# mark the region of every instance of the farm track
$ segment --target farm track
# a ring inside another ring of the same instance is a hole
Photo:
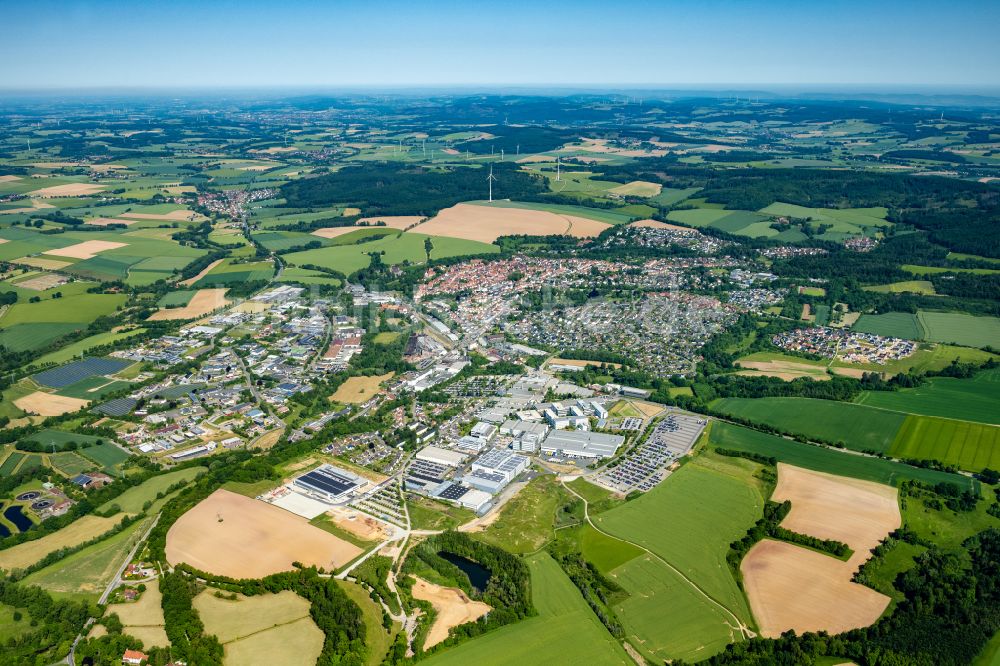
[[[731,628],[737,628],[744,639],[756,638],[756,634],[746,625],[726,606],[713,597],[683,573],[657,554],[642,545],[606,532],[596,525],[589,516],[589,504],[587,500],[571,488],[565,482],[560,481],[564,488],[583,502],[585,520],[594,529],[607,537],[633,545],[640,549],[663,564],[676,574],[700,595],[706,599],[713,605],[720,609],[736,623],[735,627],[726,623]]]

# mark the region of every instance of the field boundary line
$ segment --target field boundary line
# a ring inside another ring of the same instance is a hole
[[[714,598],[678,569],[654,552],[642,545],[614,535],[603,530],[593,523],[589,515],[589,504],[586,499],[567,486],[565,482],[560,481],[564,488],[584,502],[585,519],[590,526],[602,534],[613,539],[634,545],[661,562],[710,602],[722,610],[735,621],[741,635],[745,639],[753,638],[757,635],[745,624],[726,606]]]

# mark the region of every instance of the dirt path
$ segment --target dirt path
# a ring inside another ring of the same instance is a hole
[[[727,607],[715,599],[682,572],[658,555],[642,545],[606,532],[597,526],[591,519],[589,515],[589,505],[586,499],[580,495],[561,480],[563,487],[583,502],[585,519],[590,526],[599,532],[613,539],[634,545],[662,563],[682,579],[701,596],[720,609],[736,623],[736,627],[745,639],[755,638],[756,634],[746,625]],[[731,624],[729,628],[735,628]]]

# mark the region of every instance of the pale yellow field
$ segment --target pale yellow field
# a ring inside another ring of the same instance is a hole
[[[164,309],[159,310],[151,315],[147,320],[151,321],[160,321],[193,319],[202,316],[231,303],[225,297],[226,288],[199,289],[185,307]]]
[[[87,183],[70,183],[42,188],[28,193],[32,196],[37,197],[65,197],[86,196],[103,191],[105,186]]]
[[[17,181],[21,179],[19,176],[11,175],[0,175],[0,183],[4,183]]]
[[[696,230],[686,227],[662,222],[657,220],[649,219],[639,220],[631,223],[627,226],[633,227],[646,228],[664,229],[687,232],[690,233],[696,233]]]
[[[323,238],[333,238],[359,230],[359,227],[351,226],[346,226],[344,227],[330,227],[320,228],[313,231],[312,234]]]
[[[548,361],[548,364],[555,364],[578,367],[595,366],[606,365],[610,367],[620,368],[622,366],[618,363],[604,362],[587,360],[573,359],[553,358]]]
[[[770,540],[761,541],[750,550],[741,565],[747,596],[762,633],[765,637],[775,637],[790,629],[800,632],[825,630],[832,634],[869,625],[876,621],[890,602],[889,597],[851,581],[859,566],[871,556],[871,550],[891,531],[899,527],[902,521],[895,487],[812,471],[778,462],[778,482],[772,497],[774,501],[791,501],[792,509],[781,525],[789,530],[823,539],[842,541],[855,551],[847,561],[792,544]]]
[[[272,505],[220,489],[182,516],[170,529],[167,535],[166,555],[171,563],[185,562],[207,572],[238,578],[260,578],[277,572],[290,570],[294,561],[331,570],[345,564],[361,554],[361,549],[309,524],[305,519]]]
[[[754,546],[743,559],[741,568],[748,599],[762,636],[773,638],[790,629],[799,633],[825,630],[832,634],[870,625],[878,619],[890,601],[888,597],[860,584],[851,582],[852,571],[846,563],[832,557],[788,543],[765,539]]]
[[[531,235],[568,235],[578,237],[595,237],[610,226],[604,223],[575,216],[561,215],[545,211],[472,204],[458,204],[441,211],[432,219],[414,227],[411,231],[436,236],[447,236],[491,243],[501,236],[522,234]]]
[[[649,197],[659,195],[662,189],[661,184],[644,181],[633,181],[608,190],[612,193],[624,196]]]
[[[57,270],[65,267],[71,265],[71,262],[62,261],[51,259],[47,259],[43,257],[20,257],[22,258],[12,259],[11,262],[49,270]]]
[[[413,576],[415,582],[412,588],[413,598],[430,602],[437,614],[425,640],[424,649],[429,648],[447,639],[450,629],[459,625],[475,621],[490,611],[491,607],[485,603],[469,599],[463,591],[457,588],[443,587]]]
[[[137,602],[116,604],[112,604],[107,607],[106,614],[116,613],[125,626],[124,633],[131,635],[143,641],[146,648],[153,647],[166,647],[169,643],[164,628],[164,618],[161,604],[162,596],[159,589],[159,579],[146,583],[146,590]]]
[[[87,259],[92,258],[101,252],[128,246],[128,244],[114,241],[90,240],[65,247],[46,251],[45,254],[82,259]]]
[[[39,539],[19,544],[7,549],[0,551],[0,568],[9,571],[23,568],[38,561],[50,553],[63,548],[76,546],[108,531],[120,520],[120,516],[105,518],[87,514],[69,525],[53,533]]]
[[[178,284],[186,286],[191,286],[206,275],[225,260],[221,259],[212,262],[196,275],[191,278],[178,282]]]
[[[393,377],[394,373],[391,372],[381,376],[367,376],[351,377],[338,387],[337,391],[329,397],[334,402],[357,404],[365,402],[378,393],[380,385]]]
[[[223,665],[228,666],[243,666],[249,664],[280,664],[284,666],[314,666],[320,656],[325,639],[323,632],[317,627],[310,617],[305,617],[288,624],[245,637],[224,645]]]
[[[399,229],[404,230],[421,222],[426,218],[422,216],[383,216],[379,217],[373,217],[363,218],[358,220],[358,225],[383,226],[390,228]]]
[[[179,209],[165,214],[139,213],[128,212],[120,214],[120,217],[132,218],[139,220],[183,221],[199,217],[198,214],[186,209]]]
[[[57,416],[78,410],[89,405],[89,401],[37,391],[15,400],[14,404],[22,411],[43,416]]]

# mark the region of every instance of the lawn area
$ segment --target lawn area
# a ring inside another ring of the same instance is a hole
[[[871,450],[884,452],[891,446],[898,431],[907,418],[905,414],[848,403],[817,399],[792,397],[788,398],[761,398],[757,399],[725,398],[712,403],[712,409],[727,415],[769,425],[785,432],[801,434],[807,437],[832,443],[842,442],[849,448],[860,451]]]
[[[901,389],[897,391],[865,391],[855,399],[855,403],[902,412],[943,417],[983,423],[1000,424],[1000,369],[981,371],[969,379],[945,377],[928,377],[924,384],[915,388]]]
[[[483,540],[516,554],[532,553],[543,547],[553,536],[553,532],[557,510],[574,497],[563,488],[553,475],[542,475],[534,479],[501,509],[501,514],[481,535]]]
[[[893,457],[936,460],[970,471],[979,471],[986,467],[1000,469],[1000,427],[972,422],[917,415],[909,415],[888,451]]]
[[[148,501],[155,501],[157,494],[165,491],[169,486],[182,481],[190,481],[207,469],[203,467],[191,467],[162,474],[149,479],[141,484],[127,490],[115,499],[98,507],[98,511],[102,513],[116,505],[123,512],[129,514],[137,514],[142,512],[144,504]]]
[[[31,625],[31,617],[25,608],[15,608],[5,604],[0,604],[0,643],[6,645],[8,640],[16,638],[35,629]],[[13,618],[15,610],[20,612],[21,617],[17,622]]]
[[[546,552],[540,552],[526,559],[531,572],[532,600],[538,611],[538,615],[488,633],[456,647],[431,656],[423,662],[431,666],[505,666],[509,664],[586,664],[590,666],[634,666],[633,662],[622,647],[614,640],[587,605],[577,589],[553,559]]]
[[[378,237],[370,241],[344,245],[332,245],[328,247],[285,254],[284,259],[296,266],[311,264],[339,271],[348,275],[358,270],[369,266],[371,259],[368,253],[375,252],[385,252],[380,258],[384,264],[399,264],[405,261],[413,263],[423,263],[426,259],[424,240],[429,237],[423,234],[398,232]],[[495,245],[468,240],[439,236],[432,237],[433,249],[431,253],[432,258],[443,258],[456,256],[480,254],[490,254],[498,252],[499,248]]]
[[[864,287],[864,290],[879,293],[914,293],[924,295],[934,295],[936,292],[931,282],[923,280],[912,280],[908,281],[903,281],[882,285]]]
[[[588,503],[588,509],[591,516],[592,516],[620,505],[624,500],[618,498],[610,491],[589,482],[582,477],[580,477],[567,484],[570,488],[585,499]]]
[[[932,484],[948,482],[968,490],[979,488],[979,483],[969,477],[917,467],[882,459],[865,457],[836,451],[823,447],[800,443],[727,423],[713,422],[709,441],[716,447],[758,453],[803,468],[896,486],[902,480],[913,479]]]

